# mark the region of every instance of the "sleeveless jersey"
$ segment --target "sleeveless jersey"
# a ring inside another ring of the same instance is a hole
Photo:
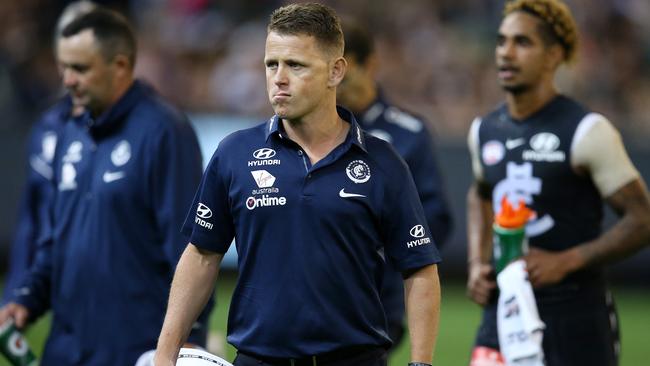
[[[589,111],[574,101],[564,96],[558,96],[537,112],[524,120],[518,121],[511,118],[504,104],[478,122],[478,153],[483,173],[480,192],[487,199],[491,199],[495,212],[499,209],[501,200],[505,196],[514,204],[522,200],[537,214],[527,225],[526,232],[531,246],[553,251],[563,250],[593,239],[600,235],[603,215],[603,202],[596,187],[588,175],[578,175],[571,164],[572,145],[577,127]],[[600,273],[599,268],[573,273],[563,282],[569,282],[584,278],[594,279],[602,276],[593,276]]]

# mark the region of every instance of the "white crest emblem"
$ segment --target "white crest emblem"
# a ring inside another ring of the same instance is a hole
[[[371,175],[370,169],[368,165],[364,161],[360,160],[355,160],[350,162],[346,168],[346,173],[349,178],[355,183],[365,183],[370,179]]]
[[[113,164],[117,167],[121,166],[125,164],[130,160],[131,154],[131,147],[128,141],[124,140],[118,142],[114,148],[111,154],[111,160]]]

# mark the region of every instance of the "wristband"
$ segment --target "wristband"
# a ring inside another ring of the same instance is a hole
[[[410,362],[409,361],[408,366],[432,366],[431,364],[419,362]]]

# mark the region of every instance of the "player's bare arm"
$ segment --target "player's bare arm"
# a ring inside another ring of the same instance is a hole
[[[478,192],[477,182],[470,187],[467,196],[467,224],[468,246],[468,272],[467,295],[475,302],[480,305],[484,305],[488,302],[491,292],[496,286],[496,282],[492,278],[493,268],[490,263],[490,259],[492,255],[492,233],[491,224],[493,220],[493,213],[491,201],[481,198]]]
[[[405,278],[405,299],[408,322],[409,334],[411,342],[411,361],[431,364],[438,332],[441,293],[439,279],[437,269],[437,265],[433,264],[419,269]]]
[[[216,282],[223,254],[207,251],[199,248],[190,243],[186,248],[179,261],[171,287],[167,311],[158,343],[154,365],[159,366],[174,366],[179,350],[186,340],[190,332],[192,324],[208,301],[212,291],[212,286],[205,285]]]
[[[558,282],[571,272],[590,266],[611,263],[634,254],[650,243],[650,203],[647,190],[642,180],[638,178],[625,185],[606,199],[608,203],[621,217],[619,221],[601,236],[594,240],[562,252],[554,253],[537,249],[531,251],[526,259],[531,282],[538,287]]]

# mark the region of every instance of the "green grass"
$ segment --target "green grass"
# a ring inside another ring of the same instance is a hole
[[[474,334],[479,321],[480,309],[466,298],[464,294],[464,286],[457,282],[447,282],[443,281],[443,296],[440,328],[434,364],[446,366],[467,366],[469,359],[469,351],[473,342]],[[622,331],[622,353],[621,366],[638,366],[650,364],[650,344],[647,339],[650,331],[650,292],[637,289],[615,288],[614,293],[618,307]],[[210,319],[211,328],[225,334],[226,322],[230,296],[233,290],[235,277],[231,275],[225,274],[220,277],[217,287],[217,306]],[[40,354],[50,319],[46,317],[31,327],[25,334],[35,352]],[[406,365],[408,361],[408,342],[403,342],[396,350],[390,360],[390,365],[401,366]],[[225,357],[230,361],[234,358],[235,350],[227,345]],[[4,360],[0,360],[0,366],[9,366]]]

